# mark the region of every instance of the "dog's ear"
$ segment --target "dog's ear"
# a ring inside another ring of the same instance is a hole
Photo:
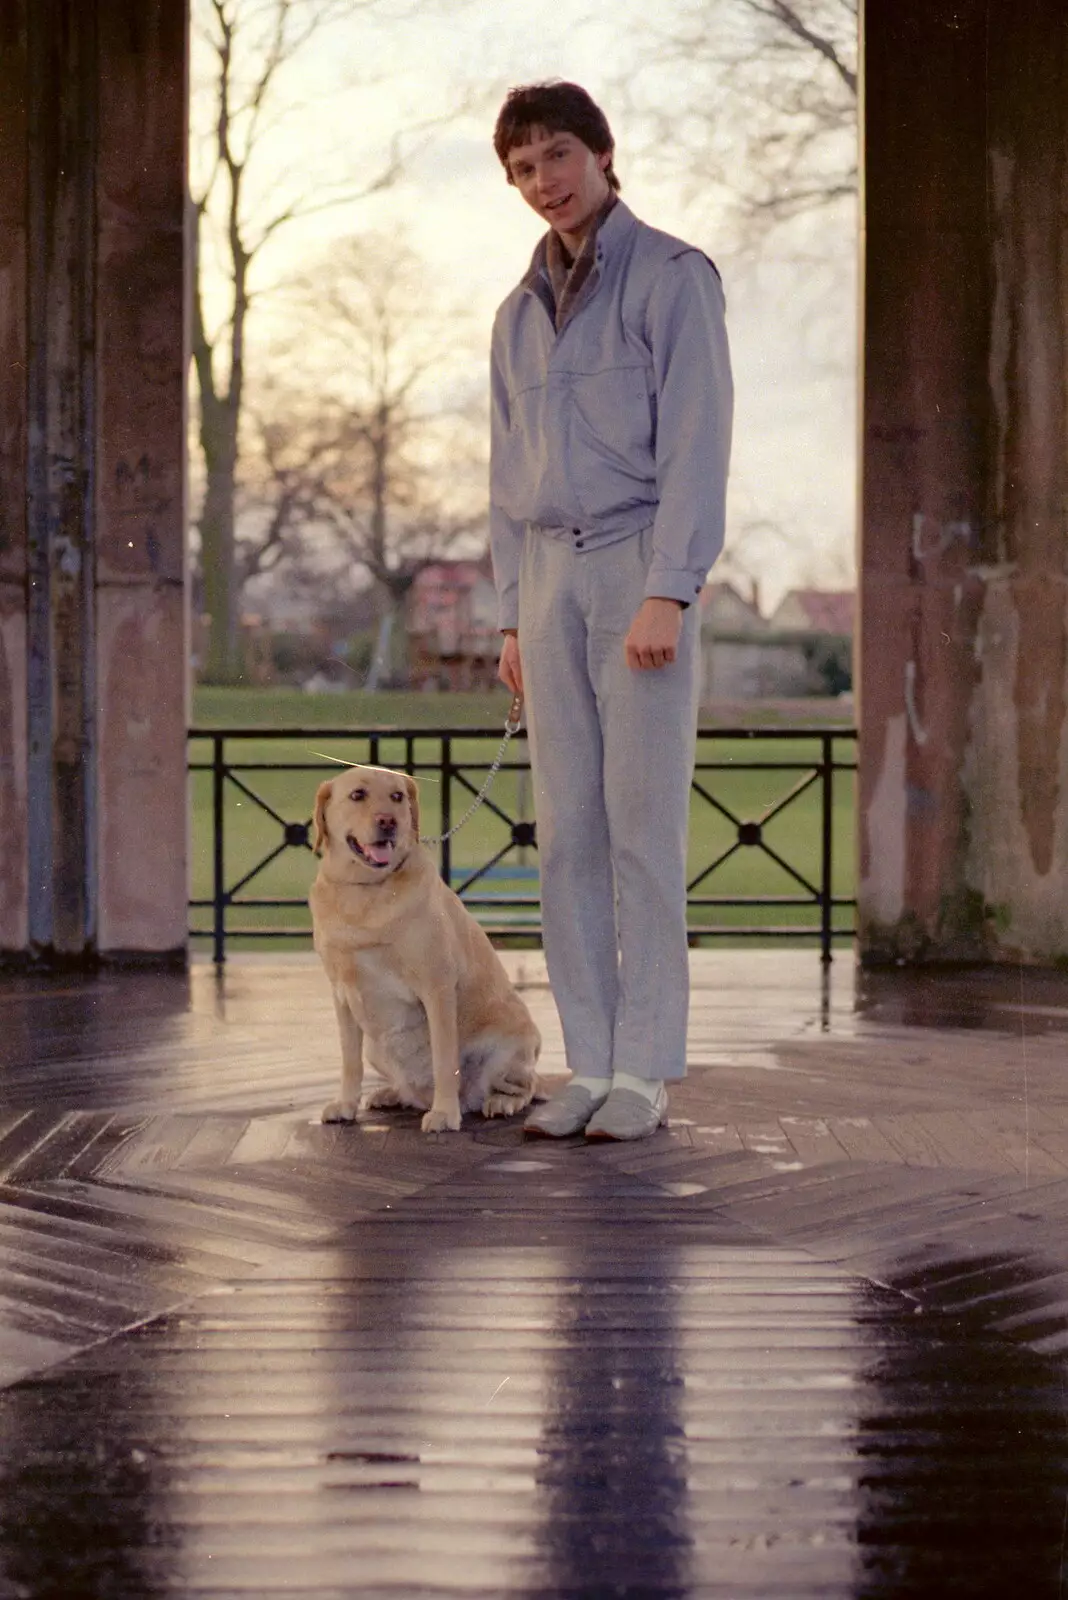
[[[414,834],[417,840],[419,836],[420,819],[419,808],[419,795],[417,783],[411,776],[403,775],[407,791],[411,814]]]
[[[312,847],[316,855],[321,854],[322,846],[329,837],[326,819],[326,809],[332,794],[332,779],[322,782],[317,791],[313,814],[313,823],[314,829]]]

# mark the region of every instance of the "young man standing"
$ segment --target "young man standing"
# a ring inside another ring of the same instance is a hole
[[[504,641],[499,676],[526,699],[533,769],[546,960],[573,1076],[564,1090],[528,1117],[528,1135],[631,1139],[649,1135],[666,1120],[666,1084],[685,1076],[689,988],[686,919],[686,848],[699,690],[698,594],[722,546],[732,407],[732,386],[720,276],[700,250],[645,225],[619,200],[612,137],[605,115],[577,84],[550,83],[511,90],[497,120],[493,142],[509,181],[548,226],[526,275],[497,311],[492,344],[491,544]]]

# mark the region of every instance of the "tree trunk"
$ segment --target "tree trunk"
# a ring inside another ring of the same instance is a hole
[[[205,497],[199,522],[205,608],[211,621],[206,658],[198,675],[203,683],[234,684],[240,680],[242,666],[238,626],[239,579],[236,566],[234,507],[238,458],[238,430],[243,388],[243,335],[247,304],[247,256],[236,233],[237,190],[231,199],[231,255],[234,273],[234,309],[231,327],[229,381],[220,393],[214,369],[214,348],[207,335],[203,315],[199,274],[201,213],[195,209],[190,218],[193,280],[192,353],[200,399],[200,440],[206,475]]]
[[[379,688],[383,676],[390,677],[392,635],[396,613],[392,605],[383,614],[379,620],[374,648],[364,688],[371,693]]]
[[[211,623],[205,661],[199,674],[202,682],[215,684],[232,684],[239,681],[241,665],[238,634],[237,587],[234,553],[234,456],[229,450],[218,459],[212,459],[205,450],[208,461],[206,490],[200,523],[204,602]]]

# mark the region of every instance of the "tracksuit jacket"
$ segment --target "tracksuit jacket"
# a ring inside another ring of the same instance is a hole
[[[733,396],[722,287],[715,265],[697,248],[641,222],[618,200],[597,231],[594,263],[566,323],[558,334],[544,238],[538,243],[528,272],[498,309],[491,346],[491,547],[502,630],[518,626],[518,580],[524,536],[528,527],[580,550],[602,548],[652,526],[652,555],[644,594],[693,603],[722,547]]]

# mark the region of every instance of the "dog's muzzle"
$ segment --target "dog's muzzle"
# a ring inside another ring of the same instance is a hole
[[[389,836],[362,844],[349,832],[346,836],[346,842],[351,852],[371,867],[380,870],[390,866],[393,862],[396,843],[394,837]]]

